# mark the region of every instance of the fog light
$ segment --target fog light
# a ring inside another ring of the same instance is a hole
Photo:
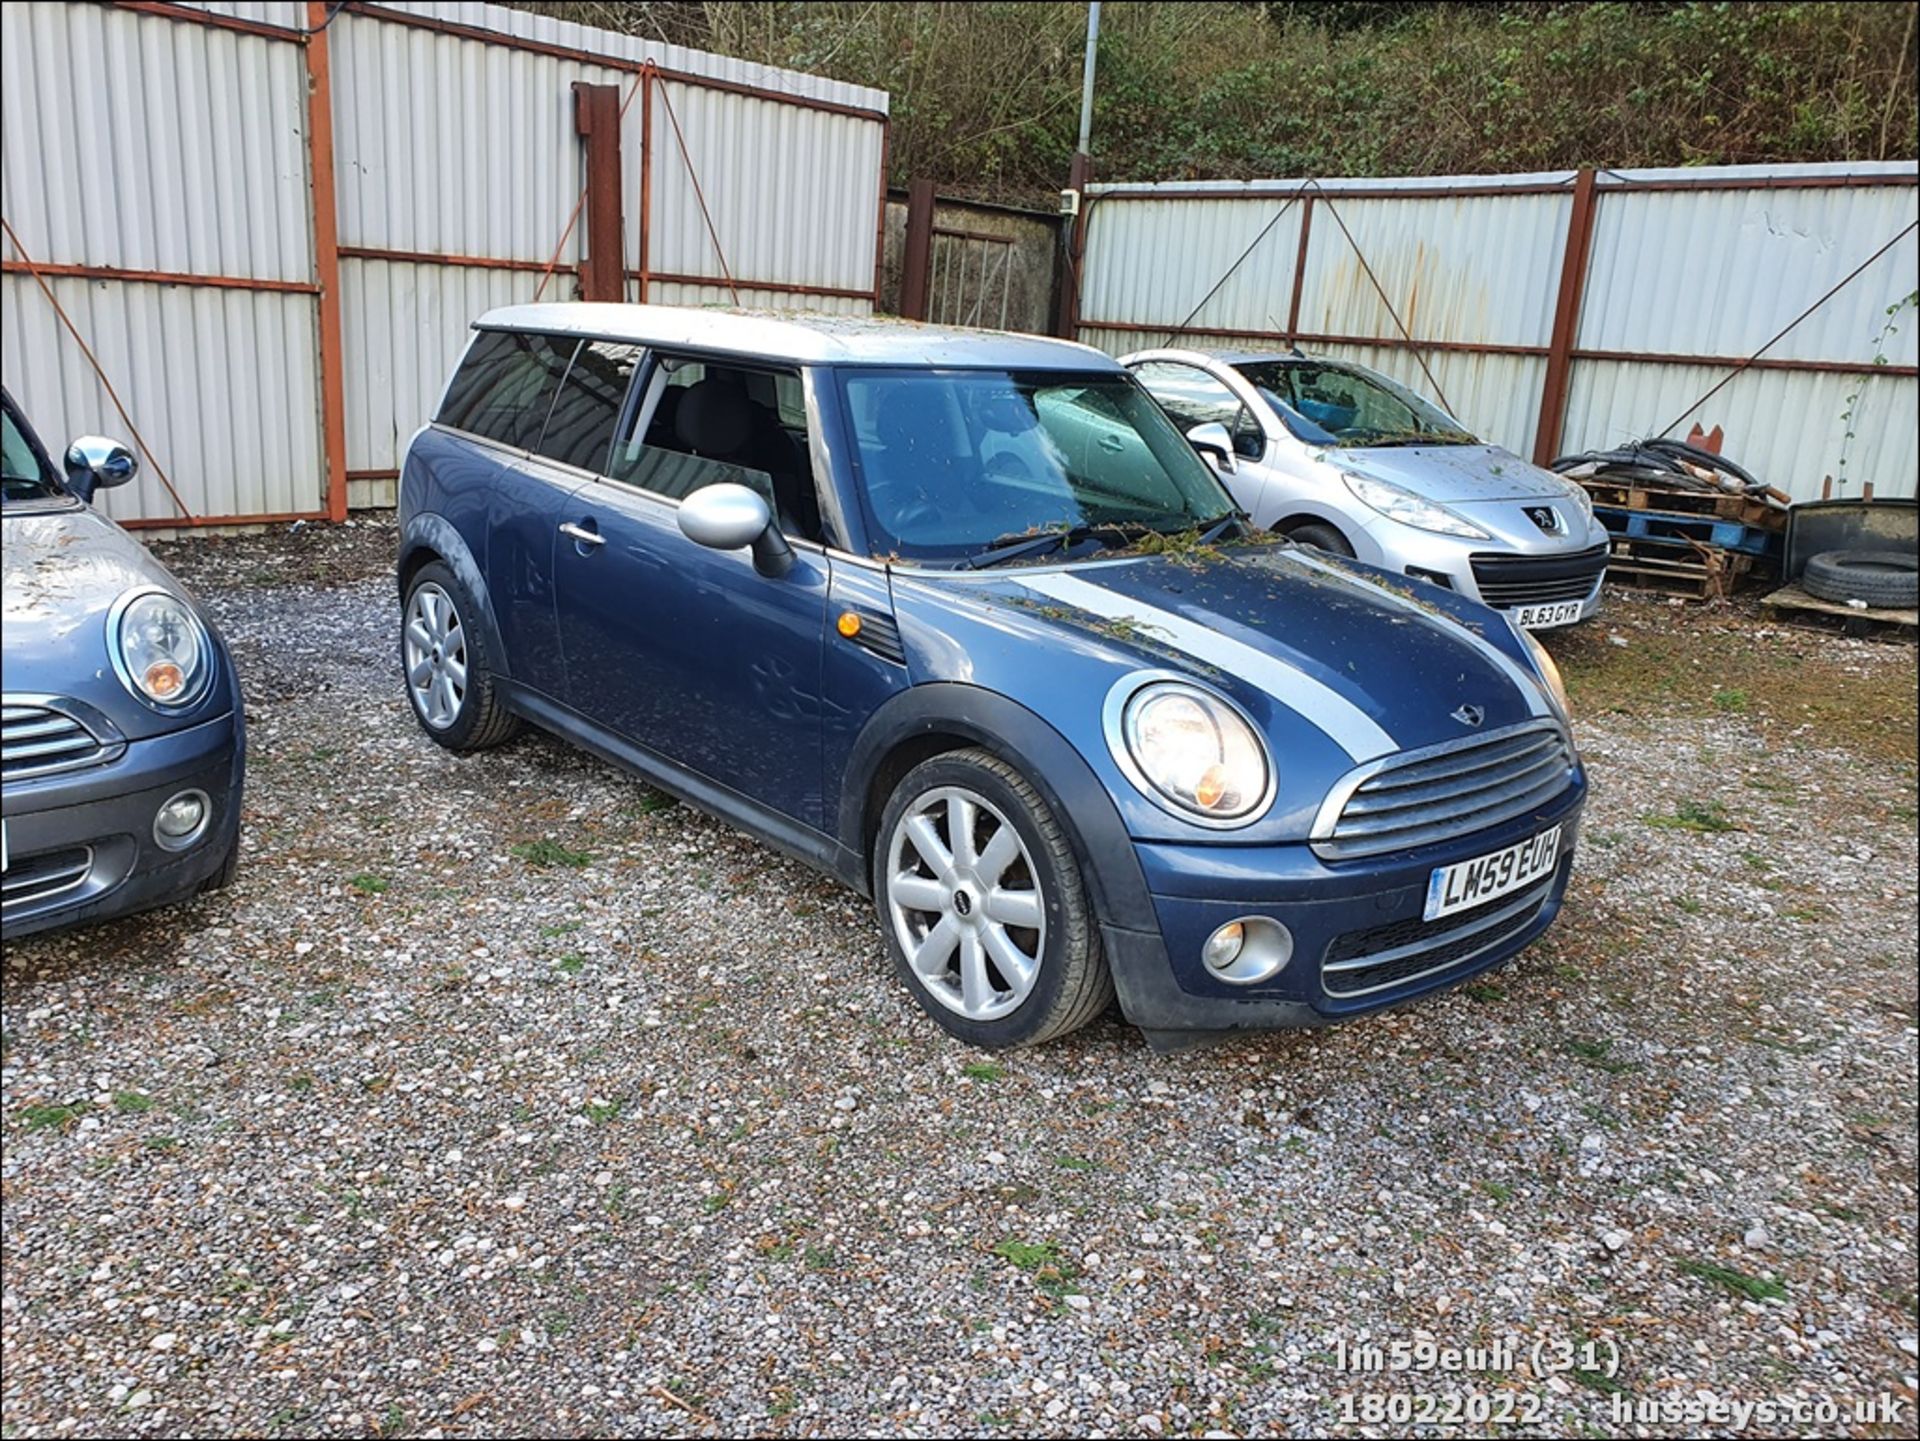
[[[1245,926],[1236,920],[1216,930],[1204,945],[1203,956],[1208,966],[1216,970],[1225,970],[1237,959],[1243,949],[1245,938]]]
[[[1291,959],[1294,940],[1286,927],[1266,917],[1245,917],[1219,927],[1203,945],[1203,959],[1212,973],[1220,979],[1236,985],[1253,985],[1269,980],[1283,969]]]
[[[154,840],[164,849],[181,850],[196,842],[205,831],[211,812],[210,802],[203,791],[191,790],[178,793],[166,801],[156,813],[153,828]]]

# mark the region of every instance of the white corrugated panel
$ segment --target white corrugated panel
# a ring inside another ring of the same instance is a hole
[[[790,292],[774,288],[738,287],[739,306],[750,309],[803,310],[813,313],[864,315],[871,313],[871,301],[846,297],[808,296],[799,300]],[[724,284],[692,284],[656,281],[653,286],[652,303],[676,306],[711,306],[730,308],[735,304],[732,293]]]
[[[1683,436],[1694,419],[1707,429],[1723,426],[1725,454],[1798,501],[1820,498],[1826,476],[1847,477],[1846,495],[1860,495],[1862,483],[1873,482],[1877,496],[1915,496],[1920,456],[1920,383],[1911,377],[1750,369],[1738,375],[1676,429]],[[1684,408],[1727,376],[1727,368],[1582,360],[1573,365],[1562,449],[1568,453],[1610,446],[1658,432]],[[1852,406],[1853,422],[1843,418]]]
[[[1840,189],[1694,190],[1618,193],[1599,188],[1584,304],[1578,327],[1578,348],[1741,358],[1751,354],[1917,219],[1920,193],[1913,184]],[[1913,290],[1920,265],[1920,239],[1911,233],[1766,352],[1770,358],[1870,363],[1878,352],[1894,364],[1915,365],[1920,325],[1904,323],[1880,351],[1874,347],[1890,305]]]
[[[1386,292],[1408,333],[1421,340],[1544,346],[1550,337],[1571,200],[1569,196],[1524,194],[1436,199],[1346,198],[1316,202],[1300,311],[1300,329],[1307,334],[1390,337],[1401,334],[1374,283]]]
[[[347,338],[345,379],[348,471],[395,470],[410,436],[432,416],[455,363],[467,344],[471,322],[487,310],[529,300],[538,276],[509,270],[350,259],[342,260],[343,331]]]
[[[1089,237],[1081,295],[1082,320],[1158,326],[1146,344],[1167,344],[1167,331],[1184,321],[1202,329],[1251,328],[1254,332],[1284,330],[1297,254],[1302,205],[1284,200],[1183,200],[1094,202],[1088,216]]]
[[[304,294],[55,278],[49,282],[61,305],[91,345],[125,406],[187,504],[200,516],[311,513],[323,507],[314,301]],[[4,276],[4,323],[0,325],[0,367],[10,388],[56,457],[77,434],[96,433],[135,443],[99,382],[30,276]],[[175,519],[180,514],[145,458],[139,477],[123,488],[100,492],[100,507],[115,519]]]
[[[306,83],[298,45],[134,12],[34,1],[0,5],[0,53],[4,54],[4,83],[0,85],[0,207],[30,254],[38,262],[299,281],[313,279],[306,159]]]
[[[647,267],[653,272],[709,277],[723,274],[713,233],[734,279],[871,293],[874,285],[881,185],[882,129],[873,121],[665,81],[654,86],[651,234]],[[714,233],[700,210],[702,194]]]

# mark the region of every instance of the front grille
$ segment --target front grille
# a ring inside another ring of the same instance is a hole
[[[1330,946],[1322,966],[1322,986],[1327,995],[1343,998],[1357,997],[1402,985],[1465,965],[1524,932],[1538,917],[1558,879],[1558,871],[1546,880],[1499,904],[1430,922],[1414,918],[1340,936]]]
[[[91,847],[74,847],[16,860],[0,876],[0,910],[10,911],[45,901],[67,891],[76,889],[85,883],[92,869],[93,853]]]
[[[1605,542],[1575,554],[1540,557],[1478,552],[1470,557],[1472,572],[1484,603],[1504,610],[1516,606],[1582,599],[1591,594],[1607,565],[1609,546]]]
[[[9,779],[52,770],[88,766],[106,757],[107,746],[78,719],[59,710],[35,704],[6,704],[0,711],[0,774]]]
[[[1367,773],[1343,795],[1336,789],[1315,829],[1314,850],[1326,860],[1342,860],[1431,845],[1511,822],[1560,795],[1570,784],[1575,756],[1566,733],[1554,722],[1531,722],[1473,740],[1402,754]]]

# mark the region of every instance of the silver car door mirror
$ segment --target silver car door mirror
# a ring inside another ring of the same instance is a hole
[[[1194,427],[1185,433],[1189,444],[1223,474],[1231,474],[1235,472],[1234,446],[1232,437],[1225,425],[1217,422],[1208,422]]]
[[[138,459],[125,444],[108,438],[96,436],[82,436],[71,443],[64,456],[67,488],[82,500],[90,504],[95,491],[125,484],[134,478],[139,468]]]
[[[792,554],[765,499],[747,486],[727,481],[699,488],[683,500],[676,516],[682,533],[698,544],[721,551],[752,547],[755,568],[769,577],[784,574],[791,564]]]

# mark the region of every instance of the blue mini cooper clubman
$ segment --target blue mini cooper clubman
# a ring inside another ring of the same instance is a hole
[[[497,745],[530,721],[602,756],[872,895],[900,978],[937,1022],[981,1047],[1033,1045],[1085,1025],[1112,1001],[1163,1050],[1231,1031],[1320,1024],[1410,999],[1499,966],[1552,924],[1568,883],[1585,784],[1552,660],[1503,615],[1470,599],[1252,531],[1190,442],[1116,361],[1068,342],[858,319],[568,303],[510,308],[484,316],[432,422],[411,441],[401,488],[401,653],[408,696],[426,735],[456,752]]]

